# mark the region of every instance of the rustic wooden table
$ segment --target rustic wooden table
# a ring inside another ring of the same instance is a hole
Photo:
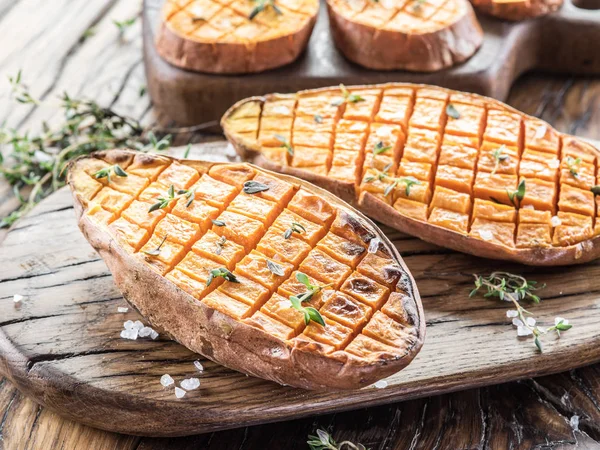
[[[558,375],[350,412],[177,439],[142,438],[100,431],[65,420],[20,394],[10,382],[0,378],[0,449],[233,449],[306,449],[306,437],[318,427],[332,430],[336,438],[353,440],[373,449],[461,449],[600,448],[600,368],[599,364]],[[139,16],[141,5],[135,0],[0,0],[0,26],[4,42],[0,49],[0,81],[21,69],[34,95],[49,100],[66,91],[73,96],[87,96],[151,125],[156,121],[149,99],[139,91],[145,85],[141,55],[141,25],[138,20],[121,35],[113,22]],[[512,89],[508,103],[525,112],[545,119],[560,130],[600,140],[600,80],[534,74],[524,77]],[[0,84],[0,122],[21,129],[39,129],[42,121],[56,121],[56,109],[50,105],[39,107],[17,105],[10,100],[8,84]],[[17,205],[7,184],[0,181],[0,217],[9,212]],[[191,143],[222,139],[218,136],[196,134],[186,137]]]

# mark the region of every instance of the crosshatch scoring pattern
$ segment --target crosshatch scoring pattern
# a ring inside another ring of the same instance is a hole
[[[273,39],[285,35],[293,33],[301,29],[316,15],[319,5],[318,0],[277,0],[277,6],[282,14],[278,14],[272,7],[267,7],[253,18],[248,18],[259,3],[249,0],[167,0],[163,8],[163,18],[173,31],[190,39],[198,41],[232,43],[253,42]]]
[[[597,203],[591,188],[598,184],[596,149],[578,139],[558,133],[543,121],[513,112],[500,103],[477,96],[428,87],[358,88],[343,92],[339,89],[300,92],[295,95],[273,95],[262,101],[243,102],[226,120],[230,130],[247,141],[255,142],[263,155],[279,165],[288,166],[354,186],[358,197],[367,191],[394,208],[399,214],[448,229],[474,238],[497,243],[510,248],[556,247],[573,245],[600,234]],[[281,145],[284,140],[293,150]]]
[[[355,357],[397,359],[405,355],[416,342],[419,323],[415,329],[412,292],[403,269],[380,248],[373,254],[355,231],[356,215],[333,206],[316,194],[243,164],[206,166],[188,161],[184,164],[160,157],[148,163],[149,155],[139,155],[119,163],[129,176],[95,179],[96,171],[111,167],[105,160],[89,158],[69,174],[75,190],[88,206],[84,214],[101,225],[105,225],[123,247],[140,258],[153,269],[208,306],[290,343],[317,343],[318,352],[326,354],[341,350]],[[314,322],[305,325],[303,314],[290,306],[289,296],[303,294],[307,289],[295,276],[298,271],[308,275],[312,284],[325,287],[308,302],[320,312],[326,323],[324,327]],[[185,195],[170,202],[166,208],[149,213],[149,209],[160,197],[165,198],[170,185],[177,190],[194,191],[194,200],[190,203]],[[225,267],[237,277],[239,284],[216,277],[207,287],[209,270]],[[268,185],[269,190],[254,194],[245,194],[241,188],[248,179]],[[286,239],[284,235],[294,221],[306,229]],[[268,268],[267,261],[278,263],[285,275],[279,277]],[[160,252],[154,256],[146,254],[158,248]]]
[[[409,34],[414,33],[420,34],[437,30],[448,27],[464,16],[466,2],[462,0],[381,0],[377,2],[370,0],[328,0],[331,7],[335,9],[336,13],[347,19],[360,24],[378,29]]]

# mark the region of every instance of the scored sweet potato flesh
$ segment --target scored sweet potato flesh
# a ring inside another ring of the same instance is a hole
[[[294,95],[275,95],[243,101],[228,111],[222,122],[227,135],[241,153],[270,168],[298,175],[341,194],[361,207],[374,201],[387,207],[372,216],[404,231],[428,238],[427,228],[420,224],[439,227],[504,249],[496,256],[519,260],[519,250],[566,248],[600,235],[597,203],[591,188],[599,183],[597,171],[597,150],[587,143],[557,132],[541,120],[524,115],[495,100],[434,87],[395,84],[350,88],[344,93],[336,88],[300,92]],[[479,246],[461,249],[477,254]],[[452,242],[436,242],[451,247]]]
[[[203,305],[284,342],[290,347],[303,347],[324,358],[358,361],[359,365],[390,364],[412,354],[422,339],[414,292],[407,271],[381,244],[373,245],[376,234],[364,226],[354,213],[303,186],[279,178],[247,164],[210,164],[189,166],[188,162],[141,154],[109,152],[79,160],[70,170],[70,182],[77,200],[82,206],[82,218],[107,231],[126,252],[182,289]],[[307,275],[312,285],[324,288],[303,305],[319,309],[326,326],[311,321],[307,326],[303,313],[291,307],[290,296],[306,293],[308,288],[297,279],[298,272]],[[126,172],[127,177],[96,178],[97,170],[114,168],[115,162]],[[210,270],[226,267],[237,279],[237,283],[217,276],[209,283]],[[268,190],[247,194],[242,186],[250,180]],[[176,197],[161,208],[149,212],[160,199],[168,199],[170,186]]]

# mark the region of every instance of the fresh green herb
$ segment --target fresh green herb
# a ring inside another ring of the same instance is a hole
[[[414,185],[419,185],[422,183],[415,178],[411,176],[403,177],[393,177],[387,174],[392,165],[387,165],[382,171],[378,171],[376,176],[371,175],[366,177],[363,181],[366,183],[370,183],[376,180],[382,181],[386,180],[391,182],[386,187],[384,191],[384,196],[388,196],[398,185],[403,184],[405,185],[405,192],[407,196],[410,196],[411,187]]]
[[[520,208],[521,202],[525,196],[526,190],[526,182],[524,178],[519,184],[517,190],[511,193],[510,191],[506,190],[508,196],[510,201],[516,208]]]
[[[137,17],[133,17],[122,21],[113,20],[114,25],[118,28],[120,34],[122,34],[137,21]]]
[[[289,239],[294,232],[300,234],[305,233],[306,231],[305,227],[301,224],[297,222],[292,222],[290,227],[285,231],[283,236],[285,240]]]
[[[323,121],[323,117],[320,115],[316,114],[315,116],[314,114],[314,121],[317,123],[321,124]]]
[[[596,196],[600,195],[600,185],[596,185],[591,188],[591,192]]]
[[[448,103],[447,107],[446,108],[446,115],[454,119],[458,119],[461,117],[460,113],[457,109],[452,103]]]
[[[492,174],[495,174],[499,166],[510,159],[510,155],[504,154],[504,152],[506,149],[506,145],[501,145],[501,146],[494,150],[490,152],[491,155],[495,162],[495,165]]]
[[[361,444],[355,444],[349,441],[344,441],[338,444],[334,440],[329,433],[321,429],[316,430],[317,435],[309,435],[307,443],[310,450],[367,450],[366,447]]]
[[[123,177],[127,177],[127,174],[117,163],[116,165],[110,166],[103,169],[98,170],[94,175],[95,178],[98,179],[106,178],[108,183],[110,183],[110,176],[111,172],[114,172],[116,176]]]
[[[0,145],[4,144],[5,159],[0,158],[0,173],[13,188],[20,205],[18,209],[0,221],[0,227],[8,227],[33,208],[38,202],[64,185],[65,170],[73,158],[96,151],[117,148],[125,148],[146,152],[164,150],[170,146],[170,135],[164,136],[159,140],[152,131],[146,131],[137,120],[123,116],[108,108],[101,107],[95,102],[83,99],[73,99],[66,92],[60,99],[60,107],[64,112],[64,121],[51,128],[43,123],[39,134],[22,133],[0,126]],[[30,95],[23,81],[23,76],[20,71],[15,77],[9,77],[16,102],[34,104],[40,103]]]
[[[302,300],[298,297],[293,295],[289,298],[293,308],[303,313],[304,317],[304,321],[307,326],[311,321],[313,321],[325,327],[325,323],[323,319],[318,310],[313,307],[306,307],[302,306]]]
[[[301,283],[307,288],[307,292],[301,294],[297,296],[301,302],[305,302],[310,300],[313,296],[319,293],[323,290],[331,286],[331,284],[323,285],[324,286],[317,285],[313,285],[307,275],[301,272],[296,272],[296,279]]]
[[[342,99],[337,99],[330,104],[333,106],[339,106],[345,103],[356,103],[361,102],[366,100],[363,97],[357,94],[351,94],[343,83],[339,85],[342,95]]]
[[[230,282],[239,283],[239,281],[235,275],[225,268],[216,268],[218,269],[213,269],[209,271],[209,275],[205,286],[209,286],[215,278],[220,277],[224,278],[225,280]]]
[[[158,256],[160,253],[161,249],[167,238],[167,236],[164,236],[160,244],[155,249],[148,251],[144,251],[145,254],[151,256]]]
[[[80,38],[80,43],[82,43],[84,42],[91,37],[93,37],[96,33],[97,31],[95,27],[91,27],[86,30],[83,33]]]
[[[166,208],[170,203],[172,201],[179,198],[175,196],[174,186],[172,184],[169,188],[165,197],[159,197],[157,202],[149,207],[148,213],[150,213],[157,210]]]
[[[192,203],[195,199],[195,195],[196,189],[195,187],[194,189],[188,190],[183,189],[178,191],[178,196],[184,196],[187,200],[186,204],[185,205],[187,209]]]
[[[214,253],[217,255],[221,255],[222,252],[227,240],[225,236],[223,236],[217,241],[216,246],[216,248]]]
[[[281,9],[275,4],[275,0],[254,0],[257,5],[253,8],[248,17],[249,20],[253,20],[258,14],[264,11],[269,7],[273,9],[277,15],[282,15],[283,13]]]
[[[226,226],[226,223],[222,220],[211,220],[213,224],[214,225],[218,227],[222,227]]]
[[[539,285],[534,281],[529,281],[522,276],[504,272],[494,272],[486,277],[478,275],[474,275],[475,279],[475,287],[468,296],[472,297],[478,293],[481,289],[485,290],[484,297],[489,298],[495,297],[501,300],[512,302],[516,309],[507,311],[507,317],[513,318],[513,325],[517,326],[517,335],[521,337],[534,336],[534,344],[541,353],[543,349],[540,338],[544,334],[555,330],[560,337],[560,331],[566,331],[572,327],[567,320],[559,317],[555,318],[555,325],[545,329],[539,327],[529,311],[522,307],[520,301],[526,300],[535,303],[539,303],[541,298],[534,292],[545,287],[545,285]]]
[[[140,86],[139,91],[138,93],[140,98],[144,96],[146,96],[145,95],[147,91],[147,86],[144,84]]]
[[[280,146],[286,148],[287,151],[290,156],[294,156],[294,150],[291,145],[288,141],[286,137],[279,134],[275,134],[274,137],[276,140],[280,141],[282,145]]]
[[[391,148],[392,150],[392,146],[389,145],[387,146],[384,145],[383,141],[379,141],[374,147],[373,149],[373,153],[374,155],[378,155],[385,152],[390,150]]]
[[[285,276],[285,274],[283,266],[272,261],[267,259],[267,266],[270,271],[274,274],[278,276]]]
[[[579,177],[579,168],[581,164],[582,161],[580,157],[574,158],[570,157],[572,156],[567,156],[566,160],[567,166],[571,175],[572,176],[576,179],[580,178]]]
[[[421,6],[428,0],[413,0],[412,9],[415,12],[417,12],[421,10]]]
[[[255,181],[246,181],[243,186],[243,189],[244,193],[249,194],[253,194],[258,193],[269,190],[269,186],[266,185],[262,183]]]
[[[19,70],[16,76],[7,76],[11,87],[11,92],[15,100],[20,103],[25,104],[31,104],[38,105],[41,103],[29,93],[28,87],[22,82],[22,70]]]
[[[184,159],[188,159],[192,146],[191,144],[188,144],[184,153],[183,156]]]

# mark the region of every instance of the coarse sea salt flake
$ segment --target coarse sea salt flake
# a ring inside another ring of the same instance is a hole
[[[127,307],[118,307],[117,310],[119,313],[127,313],[129,310],[129,308]]]
[[[483,230],[479,232],[481,238],[486,241],[490,241],[494,239],[494,234],[489,230]]]
[[[524,323],[518,318],[514,318],[512,322],[513,325],[519,327],[524,325]]]
[[[176,398],[180,399],[182,398],[186,395],[186,391],[178,387],[175,387],[175,394]]]
[[[552,226],[555,227],[560,226],[562,223],[561,219],[557,216],[553,216],[550,221]]]
[[[200,385],[200,380],[197,378],[188,378],[190,379],[185,379],[180,382],[180,386],[187,391],[193,390],[197,389]]]
[[[519,326],[517,329],[517,335],[522,337],[523,336],[528,336],[533,334],[533,333],[530,329],[523,326]]]
[[[287,106],[279,105],[274,107],[273,108],[273,112],[283,115],[289,115],[290,113],[290,111],[288,107]]]
[[[174,380],[169,374],[165,374],[161,377],[160,381],[161,385],[165,387],[167,387],[173,384],[174,384]]]
[[[536,322],[536,320],[534,318],[530,317],[529,316],[526,320],[527,325],[531,326],[535,326]]]
[[[137,320],[134,323],[134,328],[138,329],[136,330],[142,330],[140,329],[144,328],[144,324],[141,321]]]
[[[203,372],[204,370],[204,368],[200,361],[196,360],[193,364],[198,371]]]
[[[132,340],[136,340],[138,336],[138,330],[136,329],[124,329],[126,330],[122,330],[120,334],[121,338],[126,339]]]
[[[126,320],[128,321],[124,322],[124,329],[129,330],[134,328],[134,322],[131,320]]]
[[[509,310],[506,312],[506,316],[509,318],[513,318],[518,317],[518,311],[514,310]]]
[[[384,380],[379,380],[374,384],[375,388],[382,389],[387,387],[388,385],[388,383]]]
[[[557,169],[560,165],[560,161],[557,159],[553,159],[548,162],[548,167],[553,169]]]
[[[24,298],[24,296],[17,294],[16,293],[13,297],[13,301],[16,303],[21,303]]]
[[[377,251],[381,242],[382,241],[378,238],[374,238],[370,240],[368,249],[368,253],[375,254]]]
[[[157,337],[158,339],[159,333],[152,329],[151,333],[150,334],[150,338],[153,340],[155,340]]]
[[[153,330],[152,328],[148,327],[144,327],[139,330],[139,336],[142,337],[146,337],[150,336]]]

